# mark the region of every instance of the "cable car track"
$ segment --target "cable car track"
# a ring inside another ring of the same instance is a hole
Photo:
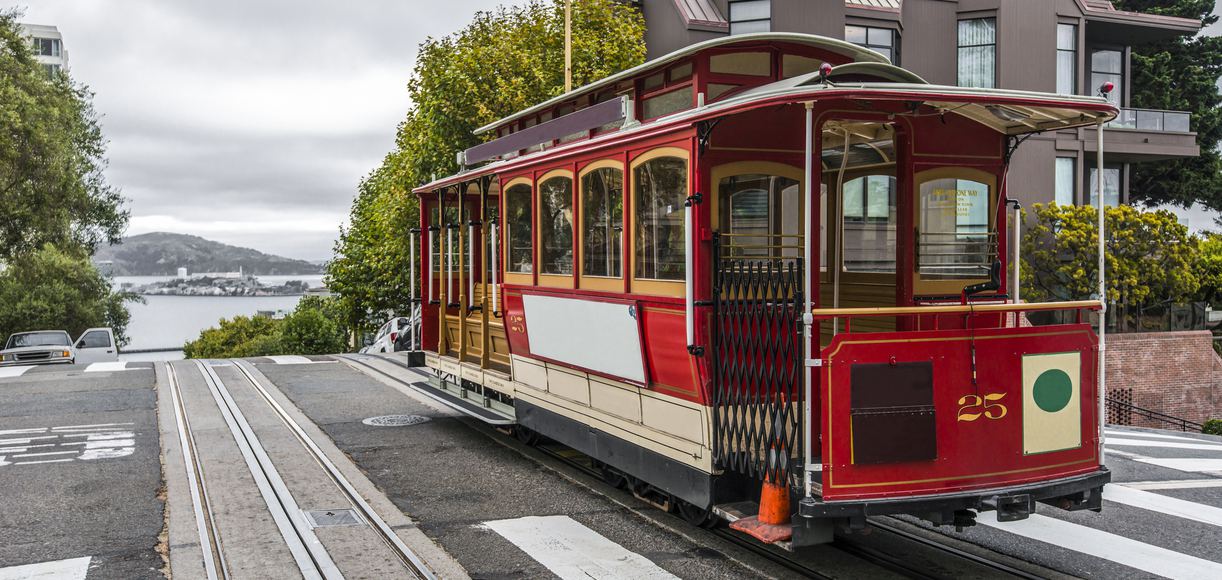
[[[253,476],[275,524],[280,531],[304,578],[343,579],[343,574],[313,531],[314,527],[297,504],[225,383],[208,362],[194,361]],[[345,497],[359,517],[391,551],[412,577],[424,580],[434,580],[436,576],[423,560],[404,544],[307,433],[272,396],[267,387],[254,375],[244,361],[232,361],[233,365],[323,470],[327,477]],[[196,453],[187,412],[172,364],[167,364],[179,435],[187,461],[189,481],[196,513],[208,580],[229,577],[222,541],[223,531],[212,516],[207,501],[205,472]]]

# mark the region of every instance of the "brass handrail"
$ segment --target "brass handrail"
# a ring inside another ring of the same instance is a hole
[[[1095,300],[1052,302],[1041,303],[950,305],[906,307],[835,308],[825,309],[812,309],[812,315],[818,319],[841,317],[860,317],[935,314],[1006,312],[1023,312],[1082,309],[1102,310],[1102,302]]]

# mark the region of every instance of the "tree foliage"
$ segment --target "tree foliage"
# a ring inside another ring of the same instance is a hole
[[[1200,284],[1194,269],[1198,242],[1170,211],[1142,211],[1129,206],[1108,208],[1105,214],[1107,286],[1107,301],[1131,305],[1140,305],[1167,301],[1182,302],[1193,298]],[[1097,209],[1089,206],[1034,204],[1022,242],[1024,296],[1033,301],[1090,299],[1097,296],[1098,272],[1098,250]]]
[[[327,286],[339,295],[347,314],[345,318],[354,329],[375,327],[390,313],[408,310],[408,230],[419,223],[415,196],[409,190],[436,177],[456,172],[456,153],[481,142],[474,129],[561,94],[564,86],[563,0],[533,0],[525,4],[477,13],[469,26],[447,37],[431,38],[422,43],[407,91],[413,107],[398,128],[395,148],[360,185],[350,213],[349,226],[342,228],[327,270]],[[573,5],[573,85],[580,86],[644,62],[644,20],[637,9],[616,0],[574,0]]]
[[[1222,305],[1222,234],[1212,233],[1203,236],[1199,243],[1194,271],[1200,284],[1197,299],[1211,303]]]
[[[39,249],[23,254],[12,260],[0,275],[0,337],[16,332],[39,330],[65,330],[75,338],[88,328],[110,326],[120,346],[127,344],[126,328],[130,318],[124,303],[143,299],[131,293],[112,291],[109,280],[100,274],[84,254],[62,250],[49,244]]]
[[[1201,154],[1197,157],[1133,165],[1131,195],[1134,200],[1155,204],[1169,203],[1187,207],[1197,200],[1214,210],[1222,210],[1222,158],[1217,147],[1222,140],[1222,105],[1218,84],[1222,71],[1222,37],[1200,35],[1133,46],[1131,66],[1132,106],[1142,108],[1191,111],[1192,115],[1191,129],[1196,132]],[[1215,0],[1113,0],[1118,9],[1145,13],[1199,19],[1207,26],[1219,20],[1211,14],[1215,6]]]
[[[345,351],[347,342],[340,310],[335,298],[308,297],[302,299],[292,313],[281,320],[260,316],[237,316],[231,319],[222,319],[216,327],[203,330],[197,339],[184,344],[185,358],[232,358],[283,355],[333,354]]]
[[[7,260],[51,242],[61,247],[79,245],[91,254],[102,242],[118,243],[129,218],[119,191],[107,183],[102,172],[105,165],[105,141],[91,102],[92,94],[87,87],[74,82],[65,74],[49,76],[35,59],[29,41],[17,24],[18,11],[0,10],[0,208],[0,260]]]

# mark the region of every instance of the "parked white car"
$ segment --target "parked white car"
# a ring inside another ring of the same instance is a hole
[[[60,330],[48,330],[14,333],[8,337],[3,350],[0,350],[0,366],[59,364],[105,362],[118,360],[118,352],[112,329],[108,328],[92,328],[83,332],[77,341],[73,342],[67,332]]]
[[[385,323],[377,332],[372,342],[359,352],[366,353],[390,353],[410,349],[411,325],[409,318],[405,317],[396,317]]]
[[[8,337],[4,349],[0,351],[0,366],[56,364],[71,364],[75,361],[76,353],[70,337],[67,332],[60,330],[46,330],[16,333]]]

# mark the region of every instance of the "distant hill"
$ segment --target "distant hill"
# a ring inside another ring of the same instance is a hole
[[[321,273],[321,266],[314,263],[267,254],[251,249],[233,246],[190,235],[160,232],[154,232],[125,238],[120,245],[101,248],[93,258],[95,262],[111,261],[108,271],[117,276],[160,275],[175,275],[179,267],[186,267],[189,272],[228,272],[242,270],[246,273],[256,275],[293,275],[316,274]]]

